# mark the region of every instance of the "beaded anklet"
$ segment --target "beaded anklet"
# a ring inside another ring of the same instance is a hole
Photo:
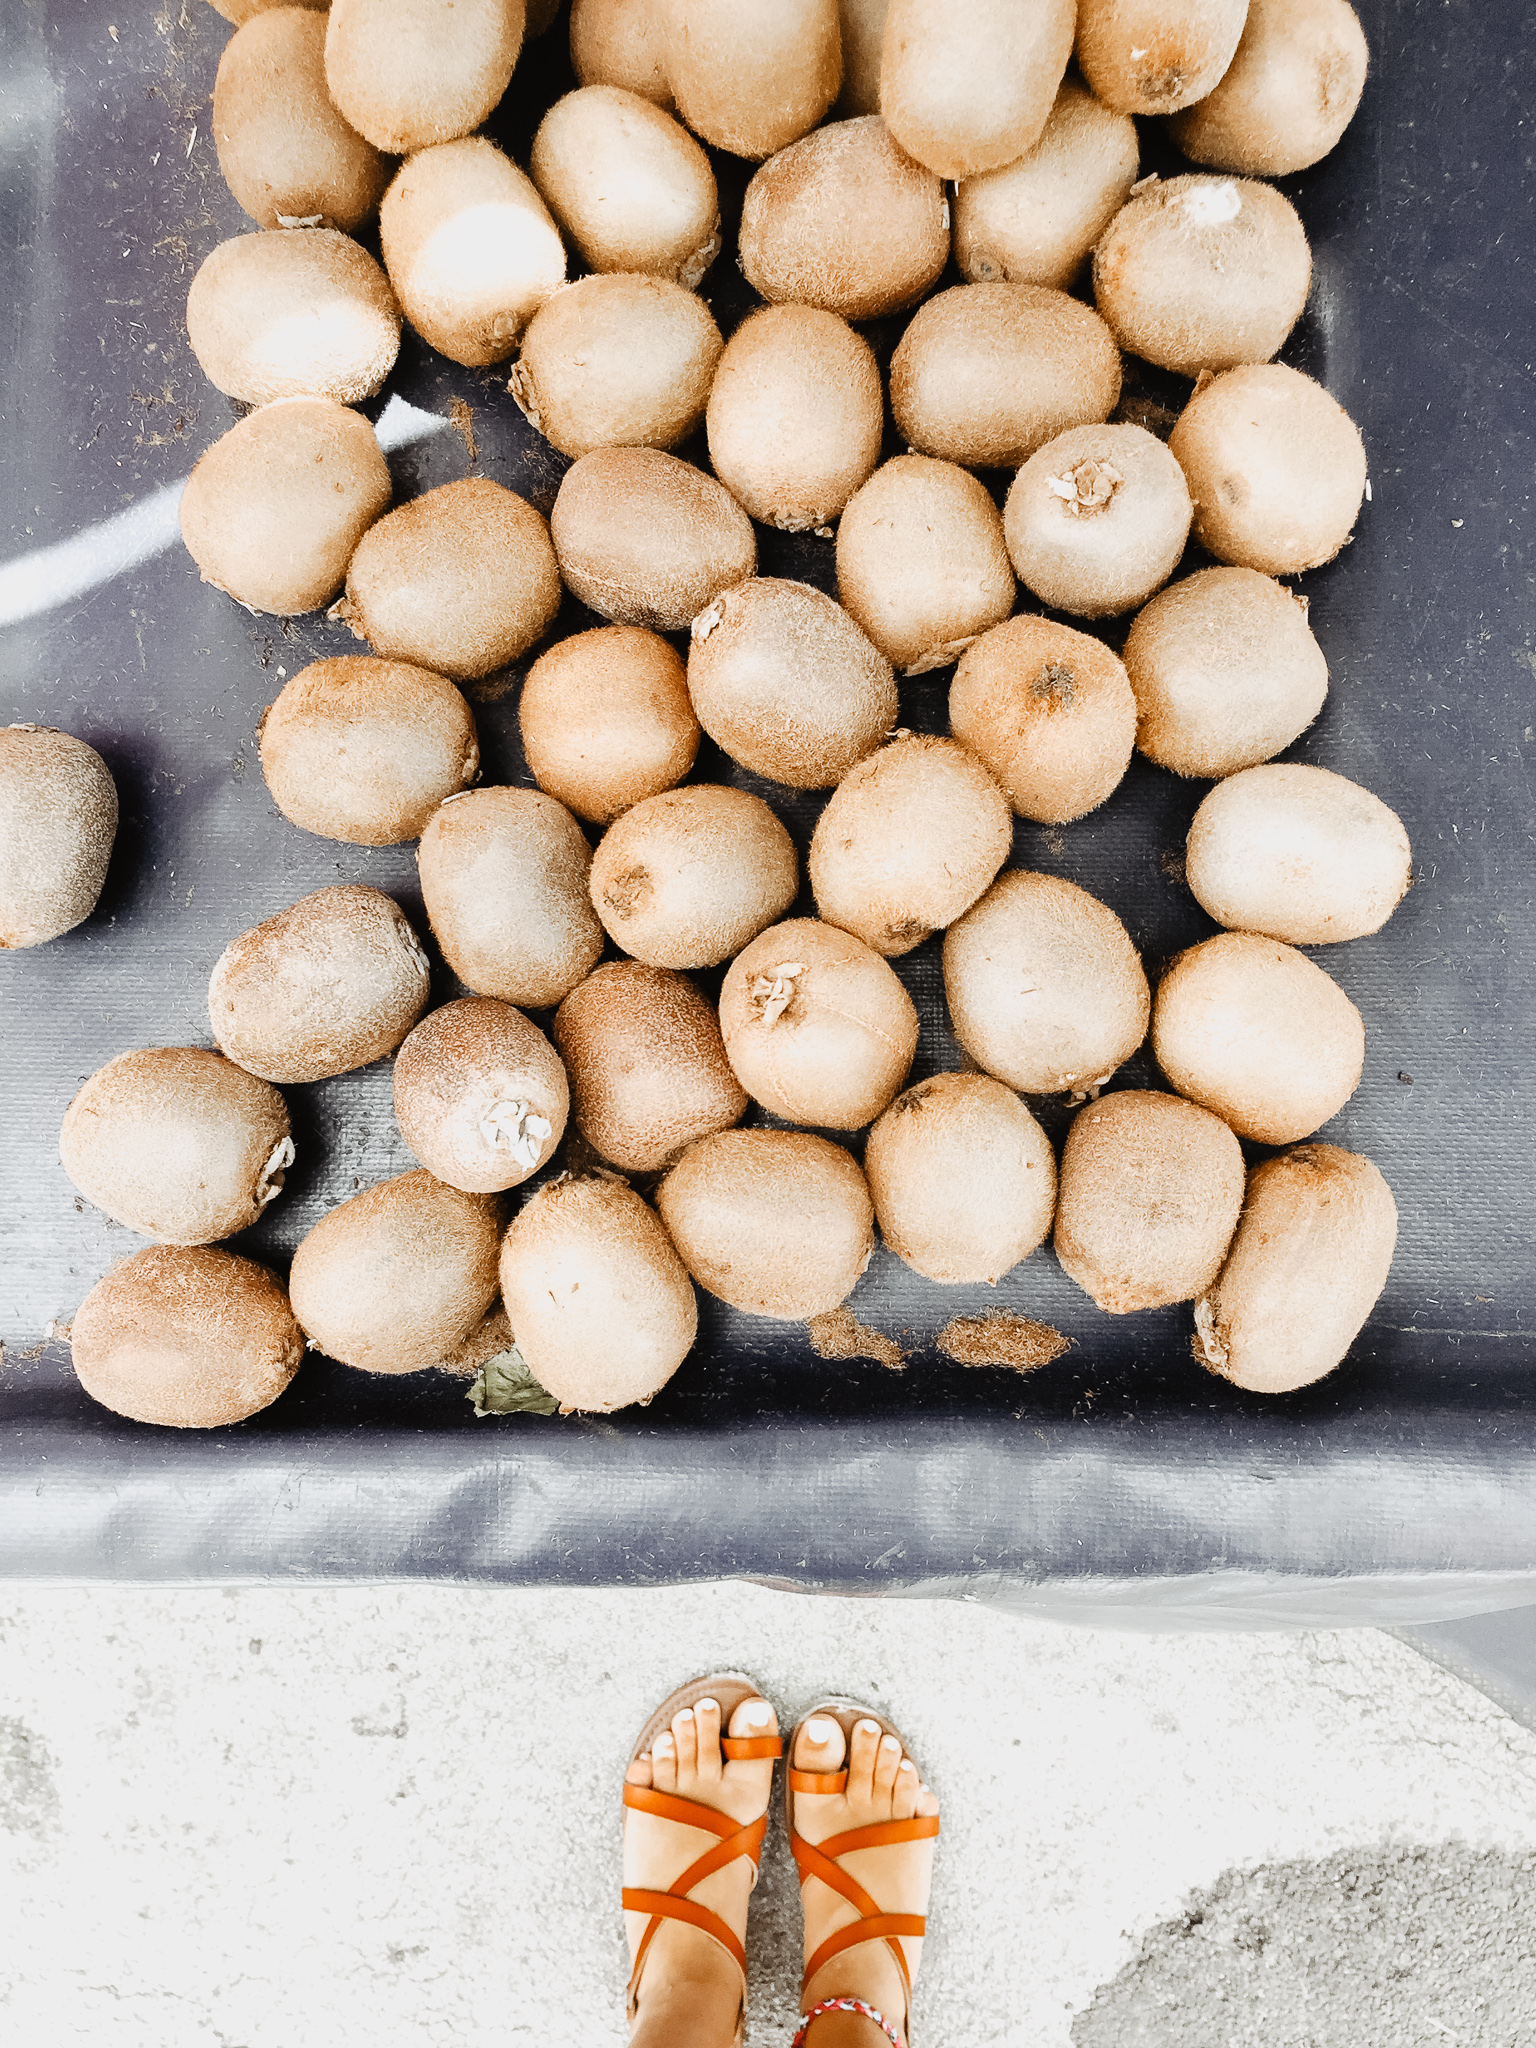
[[[852,1997],[841,1997],[824,2000],[816,2004],[804,2015],[791,2043],[791,2048],[802,2048],[811,2022],[820,2015],[833,2011],[846,2011],[857,2012],[870,2020],[882,2030],[895,2048],[905,2048],[901,2037],[893,2025],[878,2011],[863,2001]]]

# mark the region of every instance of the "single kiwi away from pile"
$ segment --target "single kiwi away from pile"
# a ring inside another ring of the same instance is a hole
[[[0,810],[7,824],[0,836],[0,950],[20,950],[56,939],[88,918],[99,900],[112,854],[119,817],[117,793],[111,773],[96,750],[68,733],[28,724],[0,727]]]
[[[473,997],[449,1003],[427,1015],[404,1040],[394,1062],[393,1093],[397,1122],[412,1153],[439,1180],[468,1194],[496,1193],[520,1185],[548,1162],[561,1142],[571,1101],[564,1066],[547,1038],[520,1010],[493,998]]]

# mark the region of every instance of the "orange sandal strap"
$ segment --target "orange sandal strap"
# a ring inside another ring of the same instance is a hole
[[[686,1896],[702,1880],[745,1854],[756,1872],[767,1827],[767,1814],[740,1825],[729,1816],[679,1796],[625,1783],[622,1802],[627,1807],[716,1835],[720,1839],[681,1873],[666,1893],[625,1887],[621,1895],[622,1909],[652,1915],[637,1947],[630,1980],[632,1994],[637,1985],[648,1949],[664,1919],[688,1922],[713,1939],[729,1953],[746,1979],[746,1950],[732,1929],[715,1912]]]
[[[908,2009],[911,2003],[911,1980],[900,1937],[922,1937],[926,1927],[926,1916],[884,1914],[851,1923],[825,1940],[807,1963],[802,1984],[809,1984],[825,1963],[844,1951],[871,1941],[884,1940],[897,1961]]]
[[[866,1890],[834,1859],[855,1850],[936,1838],[941,1830],[938,1815],[877,1823],[847,1831],[815,1845],[793,1831],[789,1841],[803,1884],[813,1875],[851,1904],[861,1918],[827,1938],[807,1963],[803,1981],[808,1984],[826,1961],[849,1948],[874,1940],[885,1940],[897,1964],[910,2005],[910,1975],[899,1936],[921,1937],[925,1930],[925,1916],[885,1914]]]
[[[723,1756],[728,1760],[780,1759],[783,1754],[783,1740],[780,1736],[739,1737],[721,1736],[720,1745]]]
[[[848,1773],[846,1769],[834,1772],[820,1773],[804,1771],[791,1767],[786,1774],[789,1788],[794,1791],[820,1795],[834,1795],[846,1791]]]

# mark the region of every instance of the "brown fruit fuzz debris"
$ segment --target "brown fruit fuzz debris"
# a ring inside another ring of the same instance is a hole
[[[935,1341],[940,1353],[964,1366],[1003,1366],[1025,1374],[1054,1361],[1071,1349],[1073,1341],[1049,1325],[1003,1311],[989,1311],[979,1315],[953,1318],[939,1333]]]
[[[908,1355],[892,1338],[858,1321],[847,1307],[840,1307],[810,1319],[808,1326],[813,1350],[822,1359],[836,1361],[868,1358],[894,1371],[904,1370]]]

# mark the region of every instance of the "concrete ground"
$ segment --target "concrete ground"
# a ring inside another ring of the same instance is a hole
[[[1536,2040],[1536,1735],[1409,1643],[1378,1631],[1136,1637],[1020,1620],[971,1605],[818,1599],[722,1585],[637,1593],[551,1590],[0,1588],[0,2037],[17,2048],[513,2048],[623,2042],[616,1788],[632,1735],[653,1702],[694,1672],[734,1664],[753,1671],[788,1720],[826,1688],[862,1695],[896,1717],[945,1803],[931,1941],[913,2022],[918,2048],[1376,2048],[1513,2048]],[[751,2044],[787,2044],[799,1965],[794,1875],[775,1823],[754,1908]]]

